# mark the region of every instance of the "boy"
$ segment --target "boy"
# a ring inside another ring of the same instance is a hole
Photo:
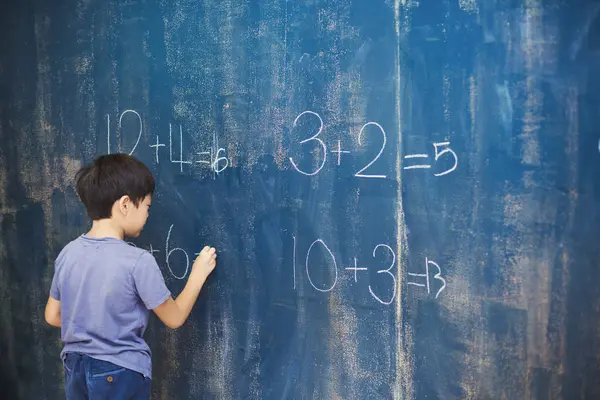
[[[123,238],[139,236],[147,219],[155,184],[152,174],[144,164],[129,155],[113,154],[99,157],[91,165],[83,167],[76,175],[76,190],[93,223],[90,231],[67,244],[56,259],[54,275],[44,317],[50,325],[61,327],[61,335],[64,345],[61,355],[65,372],[67,400],[89,399],[94,400],[149,399],[151,380],[151,351],[142,337],[147,326],[150,309],[170,328],[179,328],[187,319],[205,281],[216,265],[215,248],[205,247],[194,263],[185,288],[175,301],[171,296],[154,257],[147,251],[128,245]]]

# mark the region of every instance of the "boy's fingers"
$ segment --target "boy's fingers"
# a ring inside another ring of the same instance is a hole
[[[207,254],[211,257],[216,257],[216,250],[214,247],[206,246],[202,249],[201,253],[209,253]]]

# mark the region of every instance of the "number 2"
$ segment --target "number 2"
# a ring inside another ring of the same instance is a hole
[[[118,128],[122,130],[122,121],[124,116],[128,113],[132,113],[137,116],[139,123],[139,131],[135,145],[129,153],[129,155],[132,155],[138,145],[140,141],[143,130],[143,126],[142,119],[139,113],[134,110],[129,109],[124,111],[120,115],[118,123]],[[110,129],[110,115],[107,115],[107,153],[110,154],[110,146],[111,148],[110,137],[111,134]]]
[[[361,140],[363,132],[366,127],[370,125],[374,125],[378,127],[381,132],[383,136],[383,144],[376,157],[369,163],[363,168],[355,174],[356,177],[371,178],[386,178],[386,175],[373,175],[363,174],[363,170],[364,171],[375,163],[382,153],[385,148],[387,139],[386,138],[386,134],[382,126],[375,122],[369,122],[364,125],[361,129],[359,133],[358,140],[359,145],[362,145]]]

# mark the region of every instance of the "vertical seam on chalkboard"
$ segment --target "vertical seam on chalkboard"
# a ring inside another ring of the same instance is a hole
[[[110,114],[107,114],[107,153],[110,154]]]
[[[218,142],[218,136],[217,131],[215,128],[213,135],[213,154],[215,154],[215,158],[217,156]],[[216,167],[215,169],[213,165],[212,171],[213,169],[213,179],[216,179]]]
[[[394,13],[395,17],[396,42],[396,106],[397,108],[396,113],[398,133],[398,143],[396,167],[397,174],[398,188],[397,198],[398,204],[397,216],[398,236],[397,251],[398,255],[397,272],[398,292],[396,302],[396,347],[395,351],[396,357],[396,365],[395,394],[394,398],[397,399],[401,397],[402,387],[399,376],[402,368],[400,362],[402,358],[398,352],[404,351],[402,337],[402,288],[401,273],[403,262],[403,257],[402,250],[403,246],[402,223],[402,214],[403,210],[402,199],[402,181],[401,170],[399,167],[399,159],[401,158],[402,146],[401,110],[400,87],[400,7],[399,0],[396,0]]]
[[[398,132],[398,145],[396,163],[398,189],[397,198],[398,203],[397,218],[398,233],[397,251],[398,255],[397,272],[398,292],[396,300],[396,349],[395,353],[396,363],[396,374],[394,399],[412,399],[412,391],[410,390],[411,372],[410,357],[405,353],[409,350],[405,344],[404,335],[406,331],[403,322],[403,311],[402,307],[403,295],[402,291],[403,273],[405,269],[404,262],[405,247],[407,246],[402,191],[402,176],[401,161],[403,146],[402,136],[401,97],[401,55],[400,13],[401,5],[405,4],[405,0],[395,0],[395,26],[397,42],[396,45],[396,113]]]
[[[283,89],[284,99],[287,99],[286,90],[286,80],[287,58],[287,30],[288,8],[288,0],[285,1],[284,20],[284,48],[283,71]],[[285,106],[287,107],[287,100]]]

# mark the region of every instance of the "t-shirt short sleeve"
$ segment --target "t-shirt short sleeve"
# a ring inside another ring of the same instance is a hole
[[[49,294],[53,298],[58,301],[62,300],[61,299],[61,287],[60,276],[61,266],[63,263],[67,247],[64,247],[58,255],[54,263],[54,272]]]
[[[169,298],[171,294],[166,285],[163,276],[155,259],[150,253],[144,252],[140,257],[134,268],[132,273],[135,286],[137,293],[148,310],[153,309],[165,302]]]
[[[55,268],[53,277],[50,289],[50,297],[54,298],[56,300],[60,301],[61,297],[60,296],[59,281],[58,272],[59,272],[58,268]]]

